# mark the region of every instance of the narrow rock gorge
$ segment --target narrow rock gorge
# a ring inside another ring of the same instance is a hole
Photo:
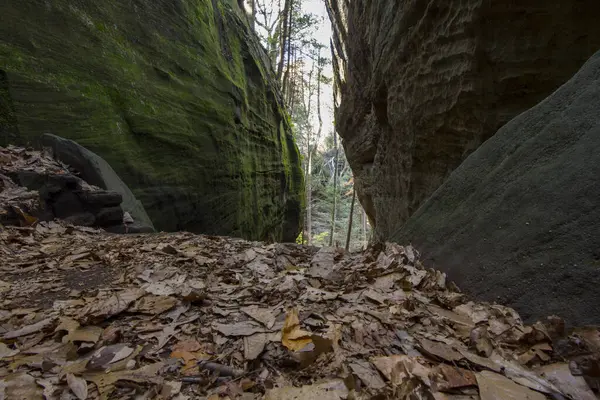
[[[343,137],[344,147],[355,176],[359,199],[366,210],[379,238],[390,238],[463,160],[513,117],[535,105],[569,79],[600,46],[600,28],[596,20],[600,12],[600,2],[561,0],[552,2],[533,0],[514,2],[471,0],[432,1],[428,0],[349,0],[327,0],[328,8],[334,30],[334,63],[337,70],[338,102],[336,116],[338,133]]]
[[[48,2],[25,0],[0,3],[0,144],[38,144],[42,134],[50,133],[74,140],[105,159],[143,204],[156,228],[169,231],[179,230],[240,236],[251,239],[294,240],[300,228],[303,182],[299,156],[271,67],[257,38],[248,25],[246,16],[234,0],[187,0],[74,2],[63,0]]]

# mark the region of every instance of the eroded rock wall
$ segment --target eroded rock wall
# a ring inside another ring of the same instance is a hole
[[[356,178],[359,198],[381,238],[389,238],[466,157],[512,118],[534,105],[570,78],[592,53],[600,48],[599,1],[558,0],[551,2],[540,0],[511,1],[457,0],[440,1],[434,0],[327,0],[335,34],[334,43],[339,103],[336,112],[337,127]]]
[[[575,76],[545,100],[513,119],[468,157],[415,213],[392,239],[402,242],[410,241],[426,255],[426,264],[443,270],[465,290],[478,298],[512,305],[527,319],[540,318],[544,315],[556,314],[576,324],[600,324],[600,236],[597,229],[600,224],[600,116],[597,111],[600,107],[600,52],[597,52]]]
[[[140,200],[158,230],[182,230],[238,236],[253,239],[294,240],[300,226],[303,179],[298,154],[276,85],[260,44],[248,27],[246,18],[234,0],[111,0],[98,2],[21,0],[0,3],[0,145],[10,143],[36,143],[42,134],[48,132],[76,141],[105,159]]]

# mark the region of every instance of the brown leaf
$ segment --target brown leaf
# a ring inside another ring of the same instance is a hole
[[[20,351],[17,349],[11,349],[5,344],[1,342],[0,343],[0,359],[8,358],[17,355]]]
[[[471,343],[476,349],[478,353],[483,356],[488,357],[492,354],[494,348],[490,338],[486,326],[481,326],[472,330],[470,335],[470,339]]]
[[[430,369],[419,362],[419,358],[402,355],[392,355],[394,356],[382,357],[374,357],[371,361],[384,376],[394,385],[402,385],[409,379],[416,377],[428,386],[430,385],[430,381],[429,377],[430,373]]]
[[[48,328],[54,324],[55,318],[47,318],[34,324],[25,326],[15,331],[8,332],[3,335],[3,339],[12,339],[38,332],[44,330]]]
[[[144,295],[144,290],[135,288],[137,289],[128,289],[115,293],[105,300],[101,301],[94,301],[86,305],[79,313],[79,320],[88,323],[98,322],[114,316],[124,311],[135,301],[139,298]]]
[[[170,399],[175,396],[181,392],[182,384],[182,382],[174,381],[165,381],[162,388],[161,393],[161,398],[166,400]]]
[[[265,347],[268,342],[268,335],[265,333],[258,333],[253,335],[244,337],[244,356],[246,360],[253,360],[257,358],[263,351]]]
[[[247,307],[242,307],[240,310],[255,320],[261,323],[269,329],[273,328],[276,319],[271,310],[265,308],[261,308],[257,306],[251,306]]]
[[[88,369],[101,370],[105,370],[111,364],[115,363],[128,357],[134,352],[134,349],[125,344],[122,343],[103,347],[97,350],[92,356],[88,364]]]
[[[0,398],[3,399],[43,400],[42,393],[42,389],[37,385],[34,377],[26,373],[19,372],[14,374],[8,375],[0,378]]]
[[[62,339],[63,343],[72,342],[80,342],[97,343],[104,331],[101,327],[95,326],[84,326],[86,327],[81,327],[71,332]]]
[[[59,325],[55,328],[54,332],[65,331],[68,333],[70,333],[74,331],[81,326],[80,325],[76,320],[68,317],[61,317],[59,320]]]
[[[509,361],[494,352],[489,358],[501,368],[504,375],[520,385],[526,386],[539,392],[550,394],[555,393],[560,393],[559,389],[547,380],[513,362]]]
[[[539,400],[545,400],[546,398],[543,394],[539,393],[517,384],[505,377],[490,371],[483,371],[476,374],[476,377],[479,388],[481,400],[497,400],[516,399]]]
[[[553,364],[540,367],[537,371],[546,378],[565,394],[571,398],[579,400],[596,400],[597,398],[591,390],[583,377],[579,376],[573,376],[567,363],[560,363],[558,364]]]
[[[432,388],[436,391],[445,391],[470,386],[477,386],[477,381],[473,372],[465,369],[459,368],[445,364],[440,364],[432,370],[430,375],[432,382]]]
[[[152,383],[156,384],[161,383],[161,379],[157,375],[164,366],[164,363],[154,363],[138,369],[136,370],[126,370],[106,373],[102,372],[91,374],[87,374],[83,377],[89,381],[93,382],[101,395],[106,396],[113,391],[115,383],[121,380],[131,381],[141,383]]]
[[[463,358],[462,354],[453,348],[451,346],[441,342],[436,342],[423,338],[418,340],[421,350],[426,353],[430,355],[435,356],[450,362],[457,361]]]
[[[38,221],[38,218],[34,217],[30,215],[19,207],[15,205],[12,205],[13,210],[19,215],[21,219],[24,226],[31,226],[35,225]]]
[[[70,389],[75,394],[78,399],[83,400],[87,399],[88,395],[88,387],[86,382],[84,379],[76,377],[75,375],[69,373],[67,376],[67,382]]]
[[[297,400],[339,400],[346,399],[349,393],[347,388],[342,380],[337,379],[311,385],[307,385],[297,388],[298,387],[289,386],[268,390],[265,396],[265,400],[288,400],[292,399]]]
[[[293,307],[287,313],[282,332],[282,344],[287,348],[293,351],[298,351],[306,347],[308,344],[312,343],[311,333],[301,329],[297,310]]]
[[[213,324],[213,328],[222,334],[226,336],[249,336],[260,332],[264,332],[264,328],[251,321],[244,321],[231,324],[223,324],[217,323]]]
[[[147,295],[140,298],[129,308],[129,311],[155,315],[160,314],[169,310],[176,306],[178,302],[175,298],[168,296]]]
[[[386,385],[382,379],[379,374],[368,361],[362,360],[354,360],[348,364],[348,365],[354,374],[358,376],[363,383],[370,388],[376,390],[384,388]]]

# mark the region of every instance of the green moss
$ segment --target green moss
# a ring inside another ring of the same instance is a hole
[[[280,100],[260,46],[245,24],[245,19],[232,0],[222,1],[196,0],[140,2],[131,0],[94,2],[77,7],[67,0],[57,0],[47,7],[39,7],[34,0],[24,0],[0,5],[3,21],[0,31],[0,56],[10,90],[16,124],[22,141],[35,140],[41,133],[50,132],[75,140],[106,158],[143,203],[158,229],[171,230],[179,229],[241,236],[253,239],[275,238],[293,240],[299,228],[302,179],[298,153]]]

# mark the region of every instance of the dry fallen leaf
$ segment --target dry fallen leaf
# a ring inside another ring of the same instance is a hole
[[[425,366],[424,364],[418,361],[423,359],[404,355],[393,355],[395,356],[381,357],[374,357],[371,361],[384,376],[394,385],[401,385],[405,383],[407,379],[414,377],[418,378],[429,387],[431,383],[429,377],[431,372],[429,367]]]
[[[253,305],[254,306],[244,307],[240,308],[240,310],[255,320],[263,324],[266,328],[271,329],[275,323],[275,319],[276,319],[271,310],[265,308],[261,308]]]
[[[354,374],[368,387],[372,389],[377,390],[384,388],[386,385],[382,379],[379,374],[368,361],[362,360],[354,360],[348,364],[348,365]]]
[[[110,365],[128,357],[134,352],[134,348],[130,347],[126,344],[117,344],[103,347],[94,352],[88,363],[88,368],[92,370],[106,370]]]
[[[226,336],[249,336],[260,332],[264,332],[265,329],[251,321],[244,321],[240,322],[231,324],[224,324],[216,323],[213,325],[215,329],[221,333]]]
[[[67,374],[67,382],[69,387],[79,400],[83,400],[87,399],[88,395],[88,388],[87,384],[85,380],[81,378],[79,378],[72,374]]]
[[[0,359],[10,358],[11,357],[15,355],[19,354],[20,351],[17,349],[11,349],[5,344],[1,342],[0,343]]]
[[[265,347],[268,342],[268,335],[265,333],[258,333],[253,335],[244,337],[244,356],[246,360],[253,360],[257,358],[263,351]]]
[[[89,323],[98,322],[114,316],[124,311],[135,301],[139,298],[144,295],[144,291],[140,289],[128,289],[112,294],[108,299],[101,301],[93,301],[86,305],[79,313],[79,320],[85,323]]]
[[[71,332],[62,339],[63,343],[72,342],[80,342],[97,343],[104,331],[101,327],[95,326],[86,326],[75,329]]]
[[[308,344],[312,343],[311,333],[301,329],[297,310],[295,308],[288,310],[282,331],[282,344],[287,348],[293,351],[299,351],[306,347]]]
[[[42,389],[37,385],[34,377],[26,373],[17,373],[9,375],[0,378],[0,394],[7,400],[13,399],[42,400]]]
[[[174,297],[166,296],[147,295],[138,299],[127,311],[133,312],[137,312],[147,314],[161,314],[171,309],[177,305],[178,301]]]
[[[289,386],[268,390],[265,396],[265,400],[316,400],[339,400],[346,399],[349,393],[347,388],[342,380],[333,380],[325,382],[310,385],[306,385],[301,387],[295,387]]]
[[[566,395],[578,400],[596,400],[597,398],[589,387],[584,378],[580,376],[573,376],[567,363],[560,363],[558,364],[552,364],[541,367],[536,371],[546,378]]]
[[[445,364],[440,364],[432,370],[430,375],[432,382],[432,388],[436,391],[448,391],[469,386],[477,386],[477,382],[474,372],[465,369],[459,368]]]
[[[419,342],[421,350],[433,356],[435,356],[450,362],[457,361],[463,358],[463,356],[461,353],[445,343],[432,341],[424,338],[420,338]]]
[[[546,400],[545,396],[528,388],[515,383],[509,379],[503,376],[490,371],[483,371],[476,374],[477,383],[479,387],[481,400],[503,400],[512,399],[535,400]]]
[[[3,339],[12,339],[38,332],[46,329],[53,325],[55,320],[54,318],[47,318],[34,324],[25,326],[15,331],[8,332],[3,335]]]

